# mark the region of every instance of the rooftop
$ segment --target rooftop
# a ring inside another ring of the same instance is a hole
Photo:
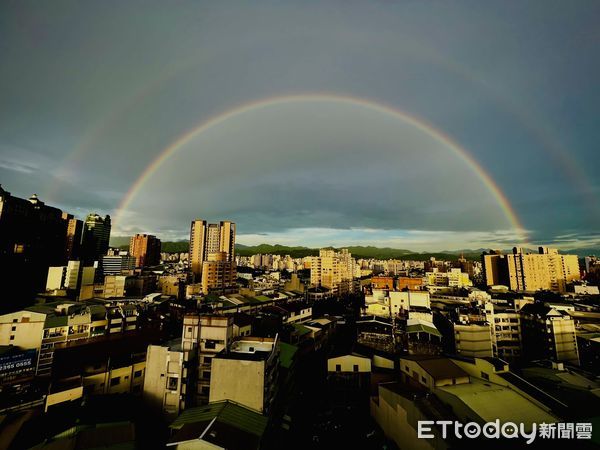
[[[167,445],[172,446],[188,441],[197,440],[201,437],[205,441],[232,450],[258,448],[263,434],[267,426],[268,418],[238,404],[230,401],[222,401],[199,407],[187,409],[173,422],[170,429],[177,430],[176,434],[170,439]]]
[[[507,380],[534,398],[545,404],[562,417],[569,418],[591,418],[600,416],[600,384],[572,370],[557,370],[550,367],[544,367],[540,362],[521,369],[516,373],[500,374]]]
[[[515,420],[515,412],[518,411],[519,422],[529,425],[533,423],[554,423],[558,419],[511,389],[503,386],[475,379],[468,383],[439,387],[438,390],[457,397],[462,403],[486,422],[491,422],[497,419],[502,423]]]
[[[464,377],[468,377],[468,374],[462,369],[448,358],[428,355],[409,355],[401,357],[401,359],[414,361],[435,380]]]
[[[433,323],[428,322],[420,319],[410,319],[407,321],[406,332],[409,333],[416,333],[423,332],[434,335],[440,337],[442,336]]]

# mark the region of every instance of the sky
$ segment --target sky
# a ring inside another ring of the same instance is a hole
[[[248,245],[263,243],[313,246],[374,245],[423,251],[475,248],[507,248],[517,244],[546,244],[564,249],[600,247],[600,4],[596,1],[347,1],[166,2],[58,1],[48,2],[10,1],[0,2],[0,184],[14,195],[26,198],[36,192],[43,201],[83,218],[92,211],[113,216],[113,236],[147,232],[166,240],[186,239],[192,218],[236,221],[239,242]],[[170,147],[172,152],[141,183],[137,182],[151,164]]]

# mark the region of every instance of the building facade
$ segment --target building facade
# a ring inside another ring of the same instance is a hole
[[[34,194],[28,199],[16,198],[0,186],[0,265],[2,269],[0,276],[4,289],[5,302],[0,302],[0,311],[6,311],[24,306],[32,301],[35,294],[44,291],[48,269],[52,266],[63,266],[66,262],[66,244],[67,224],[60,209],[48,206]]]
[[[311,258],[310,266],[311,272],[311,285],[315,287],[324,287],[331,290],[335,293],[351,292],[352,288],[352,281],[355,276],[355,261],[347,249],[342,249],[338,252],[332,249],[320,249],[319,256]]]
[[[108,214],[104,218],[97,214],[91,213],[86,218],[84,224],[82,242],[82,258],[87,265],[91,264],[95,261],[102,262],[102,257],[108,253],[111,228],[111,220]]]
[[[144,234],[137,234],[131,237],[130,242],[129,254],[134,258],[136,267],[154,266],[160,264],[161,240],[152,235]]]
[[[226,260],[230,262],[235,262],[235,238],[236,228],[235,223],[228,221],[222,221],[218,224],[208,224],[206,220],[198,219],[191,222],[190,235],[189,262],[190,268],[197,281],[201,280],[202,272],[203,262],[208,260],[208,256],[213,253],[224,252],[226,255]]]
[[[580,279],[578,257],[574,255],[560,255],[557,250],[539,246],[538,253],[532,254],[526,253],[520,248],[514,247],[512,254],[503,255],[498,251],[483,255],[484,274],[487,286],[504,285],[515,291],[534,292],[540,290],[549,290],[562,293],[567,291],[567,284]]]

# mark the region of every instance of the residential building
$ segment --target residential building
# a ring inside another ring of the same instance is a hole
[[[455,350],[457,354],[470,357],[493,357],[492,333],[491,326],[488,322],[460,322],[453,324]]]
[[[299,301],[292,301],[294,302],[281,303],[279,306],[288,312],[286,323],[299,323],[306,322],[312,319],[312,306],[308,303],[303,302]]]
[[[203,261],[201,277],[202,291],[204,294],[215,293],[220,293],[222,294],[235,292],[237,285],[236,267],[235,262],[230,260],[226,252],[215,252],[209,254],[206,261]]]
[[[158,278],[158,288],[163,295],[173,296],[180,300],[185,299],[186,280],[186,276],[174,275],[163,275]]]
[[[423,283],[423,278],[416,278],[400,276],[396,281],[396,290],[400,291],[407,290],[421,290]]]
[[[549,290],[563,293],[567,291],[567,284],[580,279],[578,257],[574,255],[560,255],[557,250],[544,247],[539,247],[537,254],[526,253],[520,248],[515,247],[512,254],[503,254],[497,251],[482,256],[486,282],[487,286],[504,285],[515,291],[533,292],[540,290]]]
[[[135,283],[135,277],[126,275],[109,275],[104,277],[104,298],[121,298],[127,296],[128,291],[132,289]]]
[[[197,281],[201,279],[203,262],[208,260],[208,256],[213,253],[222,252],[226,253],[226,261],[231,262],[235,262],[235,236],[236,228],[235,223],[228,221],[222,221],[218,224],[208,224],[206,220],[197,219],[191,222],[189,258],[190,268],[195,276]]]
[[[150,408],[172,418],[180,414],[186,405],[186,385],[187,369],[184,364],[185,358],[180,342],[169,345],[152,345],[148,346],[146,361],[146,369],[143,388],[143,398]]]
[[[493,356],[509,361],[514,360],[520,357],[522,353],[521,336],[521,316],[519,312],[512,308],[504,307],[500,307],[489,300],[485,305],[486,319],[491,328]]]
[[[213,359],[218,353],[227,348],[233,337],[233,331],[234,315],[195,315],[191,314],[184,317],[182,340],[182,348],[186,355],[186,361],[193,361],[197,366],[197,381],[194,385],[196,397],[196,403],[200,404],[208,402],[211,384],[212,364]]]
[[[472,286],[472,282],[469,278],[469,273],[463,273],[460,268],[453,268],[448,271],[440,272],[438,268],[433,268],[433,271],[425,273],[425,284],[429,286],[437,286],[453,288],[460,288]]]
[[[338,252],[332,249],[320,249],[319,256],[311,258],[311,285],[317,287],[321,286],[330,289],[335,293],[339,294],[353,291],[352,281],[355,276],[355,261],[347,249],[342,249]]]
[[[135,263],[136,267],[154,266],[160,264],[161,240],[152,235],[144,234],[137,234],[131,237],[129,252],[131,256],[135,258]]]
[[[579,355],[574,321],[567,310],[554,307],[540,302],[527,304],[520,309],[522,337],[523,354],[528,360],[545,359],[561,362],[567,362],[579,366]]]
[[[378,277],[373,277],[371,278],[371,282],[372,288],[377,289],[383,289],[394,290],[394,281],[393,277],[377,276]]]
[[[210,384],[209,403],[227,400],[233,401],[260,413],[268,415],[274,400],[277,388],[279,364],[279,345],[278,338],[246,337],[234,339],[226,350],[220,352],[212,358],[212,373]]]

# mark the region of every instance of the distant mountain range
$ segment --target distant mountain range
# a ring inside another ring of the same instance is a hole
[[[397,249],[386,247],[364,246],[348,246],[342,248],[347,248],[354,257],[368,259],[398,259],[427,260],[432,257],[441,260],[456,260],[461,253],[467,260],[479,260],[483,252],[490,250],[485,248],[474,249],[446,250],[438,252],[416,252],[405,249]],[[237,253],[242,256],[250,256],[256,254],[266,254],[289,255],[295,258],[318,255],[320,249],[301,246],[292,246],[264,244],[253,246],[248,246],[241,244],[236,244]],[[162,252],[175,253],[187,252],[189,248],[189,240],[162,242]],[[575,254],[581,257],[593,254],[600,255],[600,248],[582,248],[569,250],[560,250],[564,254]],[[112,237],[110,243],[111,247],[129,248],[129,237]],[[501,250],[505,253],[511,253],[513,248]],[[527,249],[527,251],[534,253],[537,249]]]

